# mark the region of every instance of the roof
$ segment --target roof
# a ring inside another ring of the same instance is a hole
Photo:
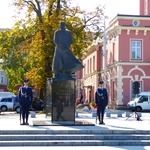
[[[133,18],[131,19],[136,18],[144,18],[142,19],[146,18],[144,19],[150,19],[150,16],[148,15],[133,15],[121,14],[117,14],[114,18],[113,17],[109,23],[109,25],[115,21],[116,19],[121,18],[125,18],[123,19],[128,18],[128,19],[131,18],[129,19]]]

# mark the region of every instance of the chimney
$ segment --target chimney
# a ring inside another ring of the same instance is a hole
[[[150,14],[150,0],[140,0],[140,15],[144,15],[147,16],[145,15],[149,16]]]

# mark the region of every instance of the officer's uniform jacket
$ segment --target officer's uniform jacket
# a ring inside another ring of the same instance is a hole
[[[19,96],[20,105],[25,106],[23,105],[28,105],[29,106],[32,102],[33,99],[32,88],[27,86],[28,87],[23,86],[21,88],[20,86],[19,93],[18,97]]]
[[[106,107],[108,104],[108,94],[106,88],[104,88],[98,87],[95,93],[95,102],[97,106],[101,106]]]

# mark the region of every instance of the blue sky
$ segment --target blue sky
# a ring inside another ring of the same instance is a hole
[[[139,0],[75,0],[76,4],[80,5],[82,9],[89,10],[93,10],[96,6],[100,4],[105,5],[106,5],[106,10],[105,14],[110,17],[110,20],[118,14],[116,13],[123,14],[132,14],[139,15]],[[0,11],[0,28],[11,28],[13,25],[15,21],[16,20],[12,17],[15,13],[14,8],[9,4],[13,1],[11,0],[1,0]]]

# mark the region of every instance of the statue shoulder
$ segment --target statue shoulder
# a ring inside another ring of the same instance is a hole
[[[55,37],[57,34],[60,34],[60,30],[56,30],[54,33]]]

